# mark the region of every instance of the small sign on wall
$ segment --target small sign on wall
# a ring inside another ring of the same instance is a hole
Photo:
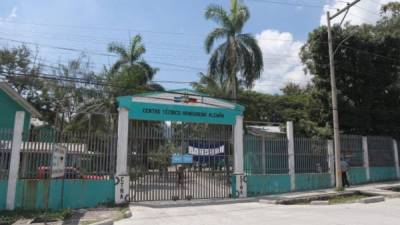
[[[236,175],[236,197],[239,198],[243,198],[247,197],[247,176],[243,174],[239,175]]]
[[[120,204],[129,202],[129,176],[116,176],[115,179],[115,202],[116,204]]]
[[[52,157],[51,172],[51,178],[57,178],[64,177],[65,172],[65,168],[66,154],[67,150],[65,146],[60,145],[56,144],[58,145],[54,145]]]

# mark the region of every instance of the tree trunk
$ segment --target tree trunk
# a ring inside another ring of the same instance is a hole
[[[237,81],[236,74],[234,71],[233,74],[231,76],[232,81],[233,85],[232,97],[234,102],[236,103],[237,101],[237,91],[238,87],[237,86]]]

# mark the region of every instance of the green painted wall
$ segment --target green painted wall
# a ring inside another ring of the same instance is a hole
[[[15,113],[17,111],[25,111],[24,131],[29,131],[30,125],[30,120],[31,116],[29,112],[28,112],[21,106],[0,89],[0,106],[1,110],[0,123],[0,128],[3,129],[13,129],[14,125]]]
[[[398,179],[396,177],[396,171],[395,167],[370,167],[370,180],[371,182],[380,181],[386,181]]]
[[[249,197],[253,196],[270,194],[279,193],[290,192],[290,176],[288,175],[250,175],[248,176],[247,177],[247,189],[248,195]]]
[[[71,208],[92,207],[97,205],[101,203],[114,203],[115,193],[115,189],[114,180],[93,180],[89,181],[81,180],[71,180],[65,184],[65,189],[69,192],[65,192],[64,199],[64,206]]]
[[[48,208],[54,210],[64,208],[81,208],[94,207],[101,204],[112,203],[114,202],[114,180],[64,180],[64,186],[62,180],[51,180],[51,184],[49,180],[19,180],[17,184],[16,199],[15,203],[17,208],[28,209],[46,209],[46,204],[47,196],[49,197]],[[63,187],[64,191],[62,192]]]
[[[7,188],[7,182],[8,184],[7,180],[0,180],[0,211],[3,210],[5,210],[6,206],[6,202]]]
[[[332,187],[331,182],[331,177],[329,173],[311,173],[307,174],[296,174],[295,177],[295,181],[296,191],[300,191],[311,190],[326,188]]]
[[[366,175],[366,169],[363,167],[350,167],[347,173],[348,177],[348,179],[351,185],[358,184],[360,184],[368,182]]]
[[[237,189],[236,184],[236,177],[237,176],[233,175],[231,177],[231,190],[232,198],[236,198],[237,197],[236,194]]]

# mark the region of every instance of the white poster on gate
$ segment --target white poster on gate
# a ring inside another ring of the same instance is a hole
[[[65,147],[61,145],[58,144],[54,145],[52,157],[51,172],[51,178],[57,178],[64,177],[65,172],[65,168],[66,154],[67,150],[66,147]]]
[[[213,148],[198,148],[191,146],[189,146],[188,153],[192,155],[201,156],[213,156],[215,155],[224,154],[224,145],[221,146]]]

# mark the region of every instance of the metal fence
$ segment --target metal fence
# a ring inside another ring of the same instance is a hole
[[[130,193],[131,201],[143,201],[185,199],[226,198],[230,196],[230,183],[233,166],[233,159],[232,126],[199,124],[191,123],[175,123],[167,124],[163,122],[137,121],[131,121],[129,129],[128,150],[128,160],[130,180]]]
[[[249,135],[246,135],[244,139],[244,167],[247,174],[289,174],[288,161],[289,157],[288,152],[288,140],[283,137],[265,137]],[[328,162],[327,141],[307,138],[295,138],[294,143],[294,147],[295,173],[325,173],[329,171]]]
[[[246,135],[244,139],[244,166],[246,174],[288,174],[288,139],[281,137],[265,137],[250,135]],[[295,173],[325,173],[329,172],[328,142],[322,139],[300,138],[294,138],[294,145]],[[369,167],[395,167],[393,139],[389,137],[373,136],[367,136]],[[341,135],[341,145],[342,157],[348,162],[350,167],[364,167],[363,137],[355,135]]]
[[[288,174],[288,142],[286,138],[277,137],[275,138],[269,138],[250,135],[246,135],[244,138],[244,169],[247,174]]]
[[[362,136],[356,135],[342,135],[341,138],[341,152],[344,157],[351,167],[362,167],[364,163],[363,149],[362,142]]]
[[[0,129],[0,179],[4,179],[8,177],[9,169],[10,165],[11,149],[12,138],[13,134],[13,130],[11,129]]]
[[[328,160],[328,150],[327,141],[322,139],[299,138],[295,138],[294,141],[295,165],[295,173],[325,173],[329,171]]]
[[[67,148],[65,170],[65,179],[110,179],[115,174],[117,142],[117,134],[102,135],[84,132],[60,132],[53,130],[34,130],[27,133],[23,134],[23,138],[20,151],[20,161],[19,178],[24,179],[45,179],[49,177],[51,170],[51,162],[53,150],[56,144]],[[0,178],[7,177],[9,168],[12,142],[12,132],[0,130],[1,147],[0,152]]]
[[[397,148],[398,154],[397,154],[400,159],[400,141],[396,140],[397,146]],[[400,161],[399,159],[398,165],[400,168]]]
[[[393,144],[393,139],[389,137],[369,136],[367,137],[368,143],[368,147],[369,163],[370,167],[394,167],[395,165],[394,157]]]

